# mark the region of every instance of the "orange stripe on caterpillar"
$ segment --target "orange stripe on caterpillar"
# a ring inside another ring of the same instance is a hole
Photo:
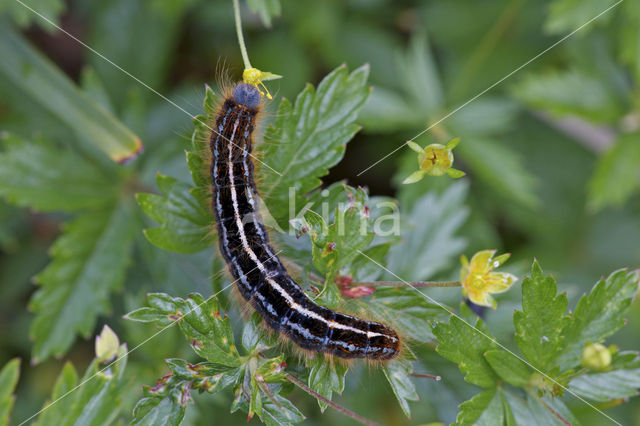
[[[269,238],[259,213],[259,201],[254,178],[254,166],[251,160],[255,123],[260,112],[261,94],[254,85],[241,83],[235,86],[218,110],[215,117],[215,126],[209,138],[211,157],[210,171],[213,190],[212,207],[216,220],[220,250],[237,284],[240,293],[261,315],[270,328],[286,336],[303,349],[331,354],[343,358],[363,358],[371,360],[382,361],[393,359],[399,354],[401,343],[397,332],[383,324],[339,313],[314,303],[291,277],[269,243]]]

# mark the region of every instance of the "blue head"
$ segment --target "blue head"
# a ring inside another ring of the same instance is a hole
[[[234,101],[240,105],[250,108],[257,108],[260,102],[261,96],[259,90],[255,86],[248,84],[242,83],[237,85],[232,94]]]

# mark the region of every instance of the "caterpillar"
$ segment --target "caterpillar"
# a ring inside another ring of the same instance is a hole
[[[253,146],[253,133],[260,110],[261,94],[257,87],[244,83],[238,83],[225,98],[215,114],[215,123],[208,140],[211,153],[210,171],[212,186],[212,206],[217,228],[220,251],[235,281],[240,294],[261,315],[268,327],[287,337],[302,349],[330,354],[343,359],[362,358],[377,361],[386,361],[394,358],[400,353],[400,340],[396,331],[383,324],[340,313],[314,303],[288,273],[269,242],[269,236],[263,224],[258,208],[258,194],[254,178],[254,165],[250,158]]]

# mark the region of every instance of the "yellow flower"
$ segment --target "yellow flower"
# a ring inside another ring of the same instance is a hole
[[[280,75],[274,74],[270,72],[264,72],[256,68],[248,68],[243,71],[243,81],[244,83],[253,85],[259,89],[261,95],[265,96],[265,93],[260,90],[260,86],[262,86],[266,92],[266,96],[268,99],[272,99],[271,95],[266,87],[263,82],[278,79],[283,77]]]
[[[460,279],[463,289],[463,295],[467,297],[475,304],[488,307],[495,309],[497,304],[490,294],[501,293],[508,290],[517,279],[513,274],[502,272],[494,272],[493,270],[501,265],[509,258],[510,254],[505,254],[492,258],[497,250],[483,250],[474,254],[470,261],[463,255],[461,258],[462,267],[460,275]]]
[[[425,175],[436,176],[441,176],[445,174],[453,178],[459,178],[465,175],[464,172],[452,168],[454,159],[452,151],[460,141],[460,138],[454,138],[445,145],[437,144],[431,144],[423,148],[411,140],[406,143],[411,149],[418,153],[418,160],[419,170],[413,173],[402,182],[404,184],[414,183],[421,180]]]

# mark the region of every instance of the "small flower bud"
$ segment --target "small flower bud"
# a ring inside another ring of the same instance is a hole
[[[604,371],[611,365],[611,351],[603,345],[598,343],[588,343],[584,349],[581,358],[581,364],[583,367],[598,371]]]

